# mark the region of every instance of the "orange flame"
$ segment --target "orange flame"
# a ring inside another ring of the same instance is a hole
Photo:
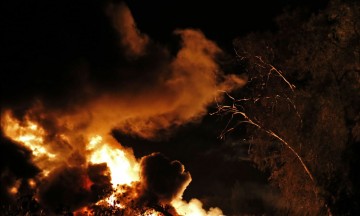
[[[139,164],[133,159],[132,161],[130,156],[124,151],[118,148],[114,148],[107,143],[103,142],[103,138],[99,135],[96,135],[91,138],[87,147],[88,151],[89,150],[93,152],[89,155],[89,162],[96,164],[102,163],[106,162],[111,172],[111,182],[114,186],[126,184],[130,185],[131,182],[135,181],[139,181]]]
[[[97,205],[107,205],[120,208],[127,207],[117,202],[116,194],[123,193],[118,185],[130,185],[134,182],[140,181],[140,166],[131,149],[126,149],[110,136],[104,136],[97,134],[82,136],[87,140],[84,151],[87,155],[86,159],[88,164],[97,164],[106,163],[110,171],[111,181],[114,191],[110,196],[98,202]],[[61,153],[49,151],[48,146],[44,143],[46,139],[46,130],[26,115],[24,121],[20,121],[12,116],[11,111],[4,111],[1,116],[1,126],[6,136],[17,142],[32,151],[34,163],[43,171],[43,177],[47,177],[50,172],[65,161]],[[210,208],[209,212],[202,208],[202,204],[198,199],[193,199],[189,202],[183,201],[180,196],[171,203],[176,210],[180,215],[193,216],[214,216],[222,215],[222,211],[218,208]],[[80,216],[92,214],[86,206],[74,212],[74,214]],[[150,216],[162,216],[163,214],[153,209],[149,209],[143,214]],[[61,140],[65,140],[70,143],[72,134],[60,134]],[[9,188],[9,192],[15,195],[18,190],[18,183]],[[84,177],[84,188],[89,188],[92,184],[90,179]],[[28,179],[30,187],[35,188],[37,185],[35,179]]]
[[[142,214],[145,216],[163,216],[163,214],[155,211],[156,210],[151,209],[146,211]]]
[[[177,199],[173,201],[172,204],[176,210],[180,215],[193,216],[219,216],[223,215],[221,209],[217,208],[210,208],[209,211],[207,211],[203,209],[201,201],[197,199],[191,199],[188,203],[180,199]]]
[[[33,155],[37,157],[45,156],[51,158],[55,158],[55,154],[49,152],[43,145],[45,133],[44,129],[40,127],[34,122],[30,121],[30,119],[26,117],[24,122],[21,122],[11,117],[10,111],[6,111],[2,117],[2,124],[4,132],[7,136],[20,143],[31,150]]]
[[[45,130],[37,124],[35,122],[31,121],[29,117],[26,115],[24,121],[22,122],[12,117],[12,113],[9,111],[5,111],[1,116],[1,124],[4,134],[8,137],[22,145],[30,150],[31,150],[34,160],[35,164],[41,169],[44,176],[48,175],[52,169],[49,164],[57,160],[57,155],[54,153],[48,151],[44,144],[45,136]]]

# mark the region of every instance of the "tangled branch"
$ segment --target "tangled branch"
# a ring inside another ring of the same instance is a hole
[[[221,133],[220,137],[222,140],[225,136],[225,135],[232,131],[236,127],[233,127],[229,128],[230,123],[236,114],[237,115],[241,115],[244,119],[244,120],[237,122],[237,125],[245,123],[252,125],[261,130],[265,132],[269,135],[275,138],[285,145],[296,157],[300,163],[310,179],[314,182],[314,178],[312,174],[302,158],[293,147],[280,136],[271,130],[265,128],[258,123],[257,123],[247,116],[245,112],[240,112],[234,104],[231,106],[221,105],[217,105],[218,110],[216,112],[212,113],[211,114],[211,115],[218,114],[231,114],[231,117],[222,133]],[[234,98],[227,93],[226,93],[231,99],[235,100]]]

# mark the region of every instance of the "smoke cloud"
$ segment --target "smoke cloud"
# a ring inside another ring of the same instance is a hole
[[[139,30],[137,29],[136,24],[130,10],[125,4],[121,2],[122,3],[116,4],[110,4],[107,9],[107,14],[112,20],[113,25],[119,36],[120,40],[120,44],[124,49],[127,57],[132,58],[136,58],[141,56],[145,54],[146,47],[149,42],[149,38],[147,35],[141,34]]]
[[[146,199],[152,201],[156,204],[170,204],[172,200],[181,198],[184,191],[190,182],[191,178],[190,174],[186,172],[184,166],[178,161],[172,161],[167,158],[159,153],[153,153],[153,154],[146,156],[141,159],[141,173],[140,171],[141,181],[142,197]]]
[[[66,167],[68,166],[61,167],[53,171],[44,181],[40,186],[39,191],[39,202],[50,211],[55,213],[59,213],[64,210],[74,211],[79,208],[96,202],[111,194],[112,188],[109,171],[106,164],[98,164],[96,165],[91,165],[87,168],[77,167]]]
[[[76,36],[64,47],[59,45],[46,47],[34,64],[26,62],[24,66],[10,66],[11,70],[4,74],[9,83],[18,83],[17,87],[7,84],[2,85],[3,91],[12,93],[2,97],[2,127],[8,131],[14,129],[8,127],[7,114],[17,118],[11,123],[15,125],[15,130],[25,127],[17,136],[29,131],[42,139],[29,138],[36,144],[40,143],[48,154],[37,160],[36,164],[42,168],[48,166],[47,174],[42,175],[39,187],[39,202],[53,213],[67,207],[71,211],[96,202],[110,194],[111,180],[106,165],[88,165],[82,155],[89,154],[87,144],[89,137],[97,135],[106,136],[114,129],[126,134],[147,139],[164,138],[168,132],[177,127],[192,122],[199,121],[207,113],[207,109],[220,95],[221,91],[230,91],[243,86],[247,80],[233,74],[225,76],[216,60],[223,53],[214,41],[209,41],[201,31],[194,29],[175,30],[175,36],[180,39],[180,46],[175,55],[166,47],[156,43],[138,30],[129,8],[123,3],[111,3],[105,7],[101,22],[94,25],[97,29],[90,29],[88,22],[80,34],[77,26],[70,28]],[[184,166],[179,161],[172,161],[157,153],[142,158],[140,175],[141,181],[128,190],[139,192],[137,199],[141,202],[158,205],[162,204],[171,205],[172,201],[180,199],[191,178],[190,174],[184,170]],[[15,149],[7,152],[13,155],[18,155],[31,172],[26,176],[14,175],[20,178],[28,178],[36,175],[36,167],[31,164],[29,153],[20,153]],[[89,33],[98,30],[104,31],[105,37],[93,36]],[[59,155],[52,161],[45,160],[52,155]],[[2,198],[7,196],[1,187]],[[3,174],[7,168],[0,167]],[[16,168],[8,168],[16,173]],[[88,39],[83,42],[83,35]],[[74,44],[79,47],[72,49]],[[3,144],[8,140],[1,140]]]
[[[0,199],[2,204],[10,203],[14,201],[13,196],[15,191],[11,191],[11,187],[12,188],[17,191],[22,187],[27,188],[28,186],[27,180],[35,177],[40,171],[33,163],[31,160],[31,152],[27,149],[19,144],[3,136],[3,133],[0,129],[0,194]]]
[[[192,29],[178,30],[174,33],[181,38],[181,46],[176,55],[172,56],[167,48],[154,43],[145,34],[141,34],[136,27],[130,11],[123,2],[117,5],[111,4],[107,8],[107,12],[114,29],[120,41],[120,48],[115,40],[113,46],[118,48],[118,52],[110,53],[109,60],[105,62],[88,57],[82,56],[84,60],[71,67],[66,66],[60,78],[51,78],[44,74],[49,83],[57,83],[55,87],[49,87],[49,91],[42,91],[44,83],[32,86],[32,95],[25,94],[23,101],[27,103],[10,107],[16,112],[22,115],[32,109],[33,116],[38,112],[47,115],[46,119],[51,119],[48,112],[57,120],[57,116],[62,116],[67,122],[57,122],[57,128],[63,128],[72,123],[74,127],[83,128],[86,124],[90,130],[102,130],[107,132],[114,128],[129,134],[151,139],[158,137],[158,131],[201,119],[206,113],[207,106],[214,102],[215,97],[219,95],[219,90],[229,91],[244,85],[246,80],[235,75],[224,75],[216,61],[217,57],[222,51],[215,43],[207,39],[201,31]],[[50,93],[53,88],[56,93]],[[33,102],[28,103],[32,98]]]

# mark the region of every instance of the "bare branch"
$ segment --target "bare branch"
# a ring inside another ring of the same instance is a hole
[[[235,111],[233,114],[230,121],[228,122],[227,126],[229,125],[231,120],[232,120],[234,115],[240,115],[245,119],[247,119],[245,121],[241,121],[238,123],[247,123],[252,125],[265,132],[269,135],[277,139],[287,147],[296,157],[301,164],[308,176],[311,180],[312,181],[314,182],[314,178],[312,174],[302,158],[291,145],[287,142],[281,137],[277,134],[271,130],[267,129],[263,127],[258,123],[257,123],[247,116],[245,112]],[[227,133],[234,129],[235,128],[232,128],[225,130],[225,133]],[[224,137],[225,135],[226,134],[222,134],[221,137]]]

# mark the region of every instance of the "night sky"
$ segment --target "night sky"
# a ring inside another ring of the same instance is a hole
[[[130,0],[126,2],[132,14],[139,31],[149,37],[154,47],[148,58],[129,63],[127,54],[124,47],[119,48],[117,34],[104,11],[108,1],[93,0],[61,1],[19,1],[1,2],[2,26],[2,40],[1,51],[2,55],[1,76],[1,110],[10,108],[20,117],[35,101],[40,100],[44,103],[45,110],[57,110],[57,112],[69,112],[98,94],[113,92],[135,94],[144,90],[146,85],[155,85],[162,72],[152,72],[163,68],[162,64],[180,50],[179,36],[174,34],[175,29],[199,29],[209,39],[215,42],[229,56],[233,55],[233,39],[244,36],[252,32],[274,32],[278,29],[274,19],[285,10],[300,8],[310,14],[318,11],[326,5],[326,1],[296,0],[262,1],[192,1],[188,0],[160,1]],[[219,138],[221,131],[226,125],[227,119],[216,116],[204,115],[194,121],[189,121],[156,131],[157,135],[149,137],[130,133],[121,128],[112,130],[112,135],[124,146],[133,148],[135,156],[139,158],[154,152],[160,152],[173,160],[179,160],[191,174],[192,180],[184,195],[185,200],[195,197],[203,201],[205,207],[218,206],[226,213],[231,213],[232,207],[228,199],[236,185],[240,185],[245,201],[246,195],[254,196],[253,202],[243,204],[243,208],[251,212],[270,208],[266,202],[269,196],[275,196],[267,184],[267,174],[257,170],[247,157],[247,145],[241,145],[242,132],[240,128],[224,139]],[[88,95],[76,89],[91,82],[94,89],[101,89]],[[225,73],[241,74],[241,71],[225,71]],[[164,54],[160,46],[166,48],[170,54]],[[206,111],[214,111],[214,107],[209,106]],[[87,74],[85,81],[82,74]]]

